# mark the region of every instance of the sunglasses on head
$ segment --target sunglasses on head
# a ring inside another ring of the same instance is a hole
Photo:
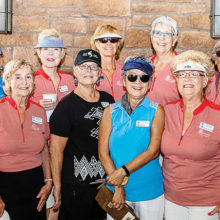
[[[142,75],[139,76],[135,74],[128,74],[127,77],[128,81],[133,82],[135,82],[137,79],[138,78],[142,81],[140,82],[147,83],[149,81],[150,77],[149,75],[144,75],[146,74]]]
[[[102,43],[107,43],[109,41],[112,43],[117,43],[119,40],[119,38],[105,37],[107,38],[103,38],[97,39]]]
[[[219,57],[220,57],[220,50],[218,51],[216,51],[216,56]]]

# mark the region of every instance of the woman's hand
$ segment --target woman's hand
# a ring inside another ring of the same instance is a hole
[[[119,169],[113,171],[109,176],[108,180],[108,184],[116,186],[121,186],[125,176],[126,176],[126,174],[123,168],[119,168]]]
[[[2,199],[0,195],[0,217],[3,215],[5,207],[5,204]]]
[[[56,103],[51,100],[53,99],[43,99],[39,100],[40,105],[47,111],[49,110],[53,110],[56,106]]]
[[[44,186],[41,189],[37,196],[37,198],[39,198],[40,199],[38,203],[37,210],[40,212],[45,204],[48,197],[51,191],[52,187],[52,183],[53,182],[49,181],[47,182],[46,182]]]
[[[114,187],[115,190],[112,201],[113,207],[114,208],[118,209],[116,210],[120,210],[124,207],[125,201],[125,194],[124,187],[122,186],[118,186]]]
[[[54,211],[57,211],[59,208],[61,204],[61,192],[60,188],[58,188],[54,186],[54,190],[53,193],[55,201],[53,208]]]
[[[208,213],[208,215],[212,215],[216,213],[218,213],[219,217],[219,220],[220,220],[220,205],[217,205],[212,211]]]

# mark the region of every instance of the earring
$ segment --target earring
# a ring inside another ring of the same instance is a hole
[[[100,83],[100,78],[99,78],[96,83],[96,85],[99,85]]]
[[[77,78],[74,78],[75,82],[76,87],[78,85],[78,81]]]

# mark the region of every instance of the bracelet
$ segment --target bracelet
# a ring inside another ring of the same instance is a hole
[[[125,165],[122,166],[122,167],[124,170],[127,176],[130,176],[130,173]]]
[[[45,183],[51,181],[53,181],[53,179],[51,178],[45,178],[44,181]]]

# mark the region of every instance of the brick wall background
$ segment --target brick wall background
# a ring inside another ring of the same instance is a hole
[[[121,64],[127,56],[132,54],[151,55],[152,53],[150,38],[150,32],[152,20],[162,15],[169,15],[177,21],[179,28],[179,39],[176,51],[180,52],[189,49],[199,49],[210,53],[216,41],[210,37],[210,5],[211,0],[13,0],[13,33],[9,35],[0,35],[0,45],[2,48],[6,62],[13,58],[25,58],[33,63],[38,69],[40,65],[34,51],[33,47],[37,42],[38,33],[47,28],[55,28],[62,33],[64,44],[68,47],[67,51],[67,55],[64,62],[61,66],[61,70],[68,72],[72,72],[73,61],[77,52],[81,49],[89,47],[89,41],[94,31],[99,24],[111,24],[119,29],[122,33],[125,39],[125,45],[119,61]]]

